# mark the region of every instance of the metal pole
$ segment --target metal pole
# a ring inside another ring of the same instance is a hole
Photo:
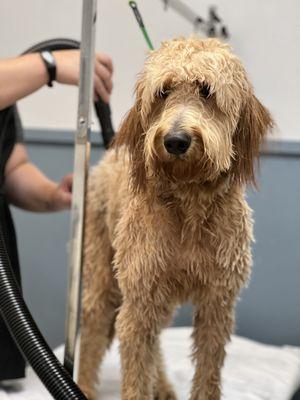
[[[97,0],[83,0],[82,32],[81,47],[80,75],[77,131],[75,142],[74,167],[73,190],[71,213],[71,228],[69,256],[69,276],[68,299],[66,329],[66,338],[64,366],[76,382],[79,370],[80,342],[80,315],[82,270],[83,235],[85,200],[86,184],[89,164],[91,119],[91,111],[93,92],[94,60],[95,48],[95,30],[97,11]]]

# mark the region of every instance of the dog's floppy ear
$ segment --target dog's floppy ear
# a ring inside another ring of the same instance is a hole
[[[115,138],[112,146],[118,149],[122,146],[126,146],[128,149],[131,162],[131,174],[132,182],[134,189],[139,190],[145,187],[146,177],[146,172],[144,154],[144,137],[142,124],[141,122],[140,109],[138,101],[130,110],[125,117],[121,125],[120,129]]]
[[[273,127],[273,122],[269,112],[259,101],[253,94],[247,101],[247,103],[242,108],[239,121],[233,138],[233,145],[235,156],[233,164],[233,174],[235,180],[241,183],[249,183],[255,185],[255,170],[259,155],[260,146],[269,129]]]
[[[143,130],[141,125],[140,118],[137,105],[135,104],[129,111],[126,115],[121,124],[119,131],[114,139],[113,146],[117,148],[124,145],[127,146],[130,153],[135,153],[137,147],[139,142],[142,135]]]

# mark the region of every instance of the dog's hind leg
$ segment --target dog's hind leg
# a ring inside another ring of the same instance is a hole
[[[92,305],[86,298],[84,301],[82,316],[82,328],[81,349],[80,362],[79,385],[86,394],[90,400],[98,399],[97,392],[97,387],[99,383],[99,368],[106,350],[109,348],[115,333],[114,325],[117,313],[117,310],[120,305],[120,294],[113,281],[113,277],[109,276],[111,272],[107,270],[104,273],[103,266],[98,265],[102,270],[101,276],[95,277],[98,281],[100,293],[92,301]],[[88,288],[93,291],[96,285],[92,284],[93,289]]]
[[[218,288],[210,289],[204,287],[198,298],[194,299],[195,308],[193,337],[194,341],[194,346],[193,357],[196,367],[193,382],[193,386],[190,400],[220,400],[221,396],[221,369],[225,355],[225,345],[230,339],[230,335],[233,329],[234,323],[234,315],[233,311],[235,302],[235,296],[228,290],[224,288]]]
[[[79,385],[86,394],[90,400],[98,399],[96,387],[99,366],[105,353],[111,342],[114,334],[114,324],[118,308],[120,305],[121,297],[117,282],[113,274],[111,263],[113,254],[107,228],[105,222],[104,214],[99,205],[101,198],[95,199],[96,193],[90,192],[88,198],[86,212],[86,220],[84,254],[84,266],[83,287],[82,310],[82,331],[79,376]]]
[[[162,354],[160,347],[160,343],[159,339],[157,344],[158,348],[156,352],[155,361],[157,373],[156,379],[156,383],[154,385],[154,400],[176,400],[177,398],[171,385],[166,374],[164,362]]]

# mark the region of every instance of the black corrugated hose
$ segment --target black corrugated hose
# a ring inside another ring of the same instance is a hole
[[[27,360],[51,394],[55,400],[86,400],[86,398],[54,355],[40,332],[31,315],[22,296],[12,270],[6,249],[0,219],[0,312],[21,352]]]

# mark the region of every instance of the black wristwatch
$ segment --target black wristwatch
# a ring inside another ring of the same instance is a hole
[[[56,63],[55,59],[53,55],[50,51],[44,51],[40,53],[40,54],[45,65],[46,66],[49,78],[48,85],[49,87],[53,87],[53,81],[57,80],[56,79]]]

